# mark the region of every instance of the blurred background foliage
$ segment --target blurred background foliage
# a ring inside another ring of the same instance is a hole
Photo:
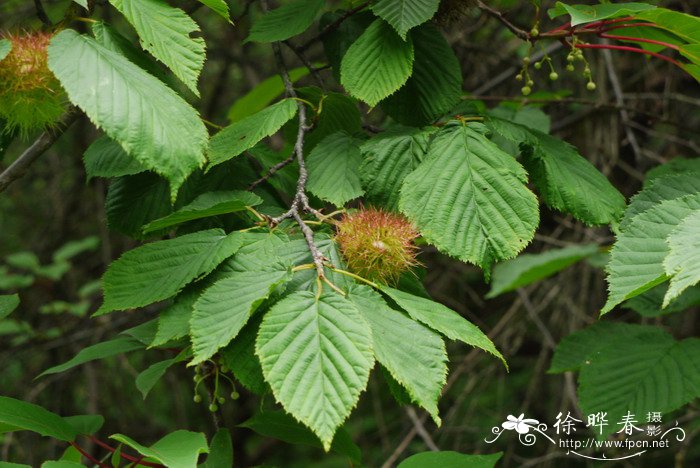
[[[192,369],[174,365],[144,401],[134,385],[135,376],[152,363],[174,356],[140,352],[87,364],[65,373],[34,380],[46,368],[66,361],[81,349],[146,320],[156,309],[90,319],[101,300],[97,282],[108,264],[137,242],[108,230],[104,206],[108,183],[100,179],[87,180],[81,156],[97,134],[87,120],[80,120],[23,177],[0,196],[0,292],[20,292],[21,307],[0,323],[0,394],[36,403],[61,414],[100,413],[107,419],[101,434],[126,433],[136,440],[153,441],[176,428],[213,433],[211,418],[204,405],[193,405]],[[426,266],[425,285],[435,299],[449,305],[488,333],[510,363],[510,373],[488,355],[451,342],[449,384],[439,404],[444,423],[437,429],[426,415],[397,405],[377,371],[346,427],[368,466],[391,466],[408,455],[429,449],[429,442],[416,431],[413,418],[421,419],[437,448],[468,453],[493,453],[497,448],[483,442],[507,415],[525,413],[551,425],[559,411],[576,411],[576,382],[573,373],[547,375],[554,345],[567,335],[595,322],[607,295],[601,261],[582,262],[549,279],[491,300],[483,298],[489,289],[479,270],[426,249],[420,259]],[[566,53],[554,45],[551,54],[561,79],[551,83],[543,69],[527,102],[549,115],[540,123],[576,147],[628,197],[640,189],[646,170],[678,156],[699,156],[700,86],[673,65],[634,54],[586,53],[598,86],[595,92],[587,91],[581,75],[564,72]],[[523,99],[515,77],[527,46],[467,0],[444,0],[437,21],[462,63],[464,99],[517,110]],[[203,117],[221,126],[244,107],[235,101],[276,72],[269,45],[243,44],[252,18],[261,13],[256,3],[228,1],[236,24],[233,28],[203,9],[193,12],[207,44],[207,63],[200,82],[202,98],[195,102]],[[232,428],[237,464],[318,467],[347,466],[346,458],[332,454],[325,456],[320,448],[274,441],[241,426],[261,405],[273,406],[240,388],[241,398],[222,407],[227,424]],[[614,237],[606,228],[590,228],[542,207],[542,224],[527,253],[588,242],[610,245]],[[700,458],[698,405],[692,404],[674,416],[686,424],[687,437],[679,451],[663,450],[649,452],[641,461],[622,462],[617,466],[672,466],[693,466]],[[0,434],[0,460],[19,459],[34,465],[63,451],[63,444],[29,433]],[[514,438],[502,448],[504,466],[561,466],[586,463],[562,458],[564,451],[521,447]],[[5,0],[0,3],[0,31],[40,28],[32,1]],[[488,3],[527,30],[532,26],[534,10],[528,1],[501,0]],[[678,339],[699,334],[698,307],[662,319]],[[0,166],[7,166],[31,141],[0,141]],[[58,22],[71,0],[43,0],[49,17]],[[668,8],[700,15],[698,1],[658,1]],[[136,39],[127,24],[112,11],[109,21],[132,39]],[[639,316],[630,311],[615,311],[615,319],[639,323]],[[308,50],[312,61],[324,59],[320,43]],[[376,111],[367,115],[367,125],[381,124]],[[192,12],[196,2],[173,1]],[[648,317],[642,323],[661,324],[660,317]],[[110,9],[98,9],[98,16],[110,16]],[[299,85],[313,83],[308,77],[300,77]]]

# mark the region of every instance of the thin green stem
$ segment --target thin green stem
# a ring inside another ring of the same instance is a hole
[[[372,287],[376,289],[382,289],[378,284],[364,278],[351,272],[345,270],[339,269],[333,267],[329,267],[331,271],[345,275],[350,277],[356,280],[363,282]]]

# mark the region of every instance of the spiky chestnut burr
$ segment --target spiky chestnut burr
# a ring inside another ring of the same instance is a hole
[[[47,50],[52,34],[43,32],[33,32],[18,34],[1,33],[0,38],[9,40],[12,47],[10,52],[0,63],[0,119],[5,121],[4,131],[9,133],[17,131],[23,136],[27,136],[30,132],[51,127],[56,124],[67,108],[68,104],[65,94],[58,80],[49,69]]]
[[[409,221],[401,215],[373,208],[368,208],[346,215],[337,223],[337,230],[336,239],[349,269],[353,272],[369,280],[385,284],[395,284],[403,273],[420,263],[416,259],[418,249],[413,241],[418,237],[418,233]]]

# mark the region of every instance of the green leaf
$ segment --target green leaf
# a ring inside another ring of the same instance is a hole
[[[47,461],[42,464],[40,468],[84,468],[83,464],[71,461],[61,460],[56,461]]]
[[[527,150],[523,152],[525,166],[546,204],[555,209],[571,214],[578,219],[590,225],[599,225],[613,223],[621,217],[625,206],[625,198],[589,161],[579,155],[575,148],[563,141],[535,130],[529,132],[536,138],[535,143]]]
[[[525,185],[527,175],[517,161],[471,127],[459,124],[442,128],[429,146],[427,159],[404,180],[399,207],[418,228],[425,239],[443,252],[465,261],[471,262],[487,270],[494,261],[512,258],[530,242],[539,221],[538,203],[536,197]]]
[[[239,427],[248,428],[265,437],[276,439],[295,445],[304,445],[323,448],[317,437],[308,429],[299,423],[291,416],[281,411],[262,411],[256,413],[253,417],[240,424]],[[341,427],[336,433],[330,450],[339,454],[347,456],[355,464],[361,465],[361,453],[359,447],[354,443],[345,429]]]
[[[71,241],[66,243],[52,254],[52,259],[54,263],[57,263],[69,260],[82,253],[96,250],[100,242],[98,236],[89,236],[76,241]]]
[[[229,22],[232,23],[230,16],[229,8],[228,3],[224,0],[197,0],[206,6]]]
[[[393,127],[364,142],[361,146],[361,150],[365,158],[360,168],[362,183],[369,200],[389,210],[398,210],[400,189],[404,180],[422,161],[427,151],[429,137],[433,130],[429,129],[425,130],[406,127]]]
[[[124,353],[144,348],[143,343],[128,336],[119,336],[117,338],[90,346],[83,349],[71,359],[63,364],[52,367],[41,373],[39,377],[52,374],[61,373],[90,361],[98,360]]]
[[[7,39],[0,39],[0,61],[4,59],[10,52],[12,48],[12,42]]]
[[[568,5],[562,2],[557,2],[554,8],[548,10],[549,18],[555,18],[567,14],[571,15],[571,25],[573,26],[606,19],[611,19],[626,16],[634,15],[647,10],[655,9],[656,6],[644,3],[622,3],[618,4],[606,3],[594,5]]]
[[[9,462],[6,462],[0,461],[0,468],[33,468],[29,465],[21,464]]]
[[[189,355],[189,351],[182,351],[177,357],[159,362],[153,364],[136,376],[135,384],[145,400],[150,391],[153,387],[163,376],[168,369],[173,365],[186,359]]]
[[[621,429],[613,423],[619,420],[629,411],[639,417],[653,411],[665,413],[676,409],[700,396],[700,339],[692,338],[677,342],[669,334],[653,337],[645,336],[617,338],[588,358],[590,363],[581,367],[578,393],[581,410],[586,414],[590,414],[606,410],[611,426],[604,427],[603,436]]]
[[[366,102],[373,107],[383,99],[395,92],[405,84],[412,72],[414,53],[412,40],[403,41],[389,25],[381,20],[375,20],[366,30],[349,48],[342,59],[341,70],[341,83],[351,95]]]
[[[668,279],[662,264],[670,249],[665,239],[680,223],[683,219],[695,210],[700,209],[700,193],[675,199],[663,201],[634,218],[627,229],[619,234],[611,252],[610,261],[607,268],[609,288],[608,300],[601,311],[601,315],[606,313],[622,302],[646,291]]]
[[[307,161],[308,173],[308,182],[307,187],[309,191],[323,200],[328,201],[339,207],[344,206],[347,202],[363,195],[359,171],[362,159],[358,140],[344,132],[338,132],[324,138],[308,155]]]
[[[389,307],[380,294],[365,286],[358,286],[351,289],[348,296],[370,325],[374,352],[377,360],[388,370],[393,378],[407,390],[412,400],[417,404],[426,409],[438,426],[441,422],[437,403],[446,380],[447,370],[447,356],[444,342],[439,335],[396,310]]]
[[[318,102],[318,113],[314,119],[316,123],[313,130],[309,132],[304,143],[304,149],[307,153],[313,150],[318,143],[328,136],[339,131],[343,131],[351,135],[355,135],[362,132],[362,123],[356,100],[348,96],[338,93],[332,92],[324,95],[318,94],[318,100],[315,99],[311,102]],[[307,95],[300,89],[300,95]]]
[[[620,338],[624,339],[631,337],[647,338],[652,340],[660,336],[666,335],[665,331],[658,327],[616,322],[599,321],[590,326],[564,337],[556,347],[548,373],[560,373],[568,371],[577,371],[583,366],[589,364],[589,358],[601,349],[611,343],[615,343]]]
[[[644,185],[645,189],[657,180],[657,178],[670,175],[678,175],[690,172],[695,173],[700,171],[700,158],[689,159],[677,157],[661,165],[655,167],[647,172],[645,176]]]
[[[259,395],[263,395],[268,391],[268,387],[264,379],[261,366],[258,358],[255,354],[255,342],[260,324],[262,320],[262,313],[252,317],[246,325],[238,334],[236,338],[227,346],[219,351],[224,362],[231,370],[237,380],[246,388],[253,393]]]
[[[211,166],[217,165],[239,155],[254,146],[264,138],[276,133],[283,125],[295,116],[298,108],[297,103],[291,99],[285,99],[279,102],[228,126],[212,137],[209,144],[208,155]]]
[[[691,44],[700,42],[700,18],[692,15],[663,8],[655,8],[644,11],[637,15],[635,19],[651,21],[656,24],[656,27],[666,30],[681,38]]]
[[[94,415],[80,415],[64,417],[63,419],[73,427],[78,434],[85,435],[90,435],[96,433],[104,424],[105,420],[103,416],[99,415]]]
[[[533,283],[542,279],[549,277],[575,263],[598,252],[598,247],[595,243],[586,245],[578,245],[559,249],[551,250],[537,254],[524,254],[502,263],[497,264],[494,268],[491,289],[486,297],[491,298]]]
[[[432,24],[427,24],[411,31],[410,36],[414,46],[414,59],[412,75],[403,87],[383,101],[381,105],[382,109],[396,121],[405,125],[418,126],[428,124],[452,108],[459,102],[462,92],[462,76],[459,61],[450,46],[436,26]]]
[[[127,154],[119,144],[106,136],[102,136],[90,145],[86,151],[83,157],[87,178],[89,180],[94,177],[104,177],[106,178],[137,174],[148,170],[141,162]]]
[[[231,123],[236,122],[257,112],[261,111],[269,105],[279,96],[284,92],[284,85],[280,76],[276,75],[261,81],[249,92],[236,100],[228,112],[227,117]],[[309,74],[309,69],[305,67],[299,67],[289,71],[290,82],[294,83]]]
[[[143,238],[142,226],[155,219],[160,218],[172,212],[172,207],[170,203],[170,194],[167,181],[149,171],[131,176],[119,177],[111,183],[108,192],[105,205],[107,217],[107,223],[110,229],[135,238]]]
[[[17,308],[20,304],[20,300],[18,294],[13,294],[9,295],[0,295],[0,320],[5,318]]]
[[[160,312],[155,336],[149,347],[150,348],[164,345],[170,341],[183,337],[189,334],[189,323],[191,316],[194,303],[198,298],[201,292],[198,286],[186,288],[174,298],[173,303]]]
[[[215,434],[211,441],[209,454],[204,464],[204,468],[217,468],[234,467],[234,457],[232,440],[230,431],[225,428],[220,428]]]
[[[440,4],[440,0],[379,0],[371,5],[371,9],[375,14],[386,21],[397,31],[401,38],[405,40],[407,32],[414,27],[424,23],[432,18],[437,11]]]
[[[651,184],[646,184],[642,191],[632,197],[628,206],[620,223],[620,229],[623,231],[627,229],[632,221],[640,214],[662,202],[668,200],[678,199],[686,195],[700,192],[700,172],[688,172],[684,173],[672,173],[653,178]]]
[[[252,271],[240,271],[227,273],[225,277],[206,290],[195,303],[190,324],[194,358],[190,365],[205,361],[215,354],[219,348],[225,346],[234,339],[263,301],[269,297],[275,289],[287,283],[291,278],[291,270],[285,264],[272,264],[267,269]]]
[[[171,89],[120,55],[105,48],[91,38],[81,35],[67,28],[54,36],[49,47],[49,67],[59,80],[73,103],[79,106],[97,126],[103,128],[107,134],[144,165],[167,178],[171,186],[171,199],[175,198],[178,188],[192,171],[204,163],[204,148],[207,136],[207,131],[195,110]],[[112,97],[105,100],[103,96]]]
[[[125,310],[145,306],[168,298],[175,295],[190,282],[209,273],[221,262],[232,255],[241,247],[243,239],[241,233],[236,232],[226,235],[221,229],[213,229],[185,235],[176,238],[150,243],[127,252],[110,265],[102,280],[104,292],[104,302],[95,315],[100,315],[116,310]]]
[[[172,7],[162,0],[109,0],[112,5],[121,12],[132,25],[139,36],[141,46],[174,72],[174,74],[198,96],[197,82],[205,60],[205,43],[202,37],[191,37],[191,34],[199,32],[199,26],[181,9]]]
[[[452,468],[493,468],[503,455],[501,452],[485,455],[472,455],[464,454],[452,451],[440,451],[436,452],[424,452],[416,454],[407,458],[399,464],[397,468],[425,468],[429,467]]]
[[[132,439],[121,434],[115,434],[109,437],[126,445],[127,445],[146,457],[152,458],[158,462],[163,464],[170,468],[196,468],[199,455],[203,453],[209,452],[205,435],[201,433],[182,430],[178,430],[167,435],[148,448],[136,442]]]
[[[489,338],[476,326],[454,311],[435,301],[417,296],[382,285],[381,290],[407,312],[410,317],[426,325],[453,340],[458,340],[486,351],[501,359],[505,365],[505,360]]]
[[[189,221],[218,215],[244,211],[249,207],[255,206],[262,203],[262,199],[256,195],[250,192],[238,191],[216,191],[212,192],[207,192],[202,194],[189,204],[167,216],[153,221],[143,227],[143,232],[147,233],[156,231]]]
[[[632,310],[636,312],[643,317],[658,317],[683,311],[689,308],[700,304],[700,286],[692,287],[686,290],[677,298],[664,308],[663,301],[669,286],[666,282],[652,288],[645,292],[630,299],[622,304],[622,307]]]
[[[371,330],[365,319],[349,301],[334,292],[323,293],[318,299],[312,292],[296,292],[276,303],[265,316],[257,339],[256,352],[260,359],[266,381],[270,384],[276,398],[290,414],[307,426],[319,437],[325,450],[329,450],[335,433],[357,403],[360,394],[366,386],[373,363]]]
[[[324,0],[295,0],[278,8],[264,14],[261,18],[254,22],[246,42],[259,42],[266,43],[286,40],[305,31],[310,27],[314,20],[325,4]]]
[[[670,302],[678,297],[688,288],[700,282],[700,210],[696,210],[683,219],[681,223],[669,234],[667,241],[669,248],[669,253],[664,262],[664,268],[667,275],[671,278],[669,288],[664,299],[663,306],[668,306]]]
[[[84,8],[88,9],[88,5],[87,0],[72,0],[76,3]]]
[[[75,429],[61,417],[39,406],[12,398],[0,396],[0,423],[12,426],[14,430],[28,430],[37,433],[41,435],[68,442],[73,441],[77,435]]]

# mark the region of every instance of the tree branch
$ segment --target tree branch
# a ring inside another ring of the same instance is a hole
[[[356,7],[346,11],[343,15],[333,22],[324,27],[319,33],[319,34],[298,47],[298,50],[303,53],[305,51],[316,42],[323,39],[326,36],[338,28],[346,19],[362,10],[368,6],[370,2],[368,1],[361,4]]]
[[[4,192],[11,183],[25,175],[28,169],[44,152],[48,150],[63,133],[69,128],[72,123],[76,121],[80,114],[74,107],[65,114],[55,128],[48,130],[41,134],[35,142],[28,148],[6,169],[0,175],[0,193]]]
[[[531,37],[528,32],[516,26],[507,19],[503,13],[487,5],[481,0],[477,0],[477,4],[478,8],[499,21],[507,28],[522,40],[529,41]]]

